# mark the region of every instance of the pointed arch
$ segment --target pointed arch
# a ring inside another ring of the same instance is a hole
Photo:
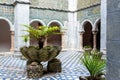
[[[91,21],[87,19],[88,20],[84,20],[81,24],[81,30],[80,31],[84,33],[80,35],[82,35],[82,42],[81,40],[82,44],[81,46],[83,47],[86,46],[91,46],[93,49],[93,34],[92,33],[93,25]]]
[[[98,31],[98,24],[101,23],[101,19],[99,17],[95,22],[93,28],[94,26],[93,31]]]
[[[95,34],[96,38],[94,41],[97,41],[95,42],[96,46],[96,49],[100,50],[101,42],[101,23],[100,18],[96,20],[94,24],[94,30],[92,30],[98,32]]]
[[[82,21],[81,26],[80,25],[81,29],[80,27],[81,31],[84,31],[84,25],[89,22],[92,26],[92,30],[93,28],[93,24],[90,20],[86,19],[87,20]]]

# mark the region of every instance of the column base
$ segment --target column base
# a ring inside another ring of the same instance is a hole
[[[10,52],[13,53],[14,53],[14,49],[10,49]]]
[[[15,50],[14,53],[14,57],[20,57],[21,59],[22,55],[21,52],[17,50]]]

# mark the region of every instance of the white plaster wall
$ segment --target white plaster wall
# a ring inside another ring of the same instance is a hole
[[[70,11],[74,11],[77,10],[77,0],[68,0],[68,8]]]
[[[68,24],[67,25],[68,29],[67,27],[68,31],[67,29],[68,42],[67,47],[71,49],[76,49],[78,47],[77,44],[78,41],[76,40],[78,39],[77,34],[77,26],[78,28],[77,19],[77,13],[68,13]],[[68,0],[68,9],[71,11],[75,11],[77,8],[77,0]]]
[[[24,46],[26,44],[23,42],[23,40],[21,36],[27,34],[26,32],[22,31],[25,30],[25,27],[22,26],[23,24],[29,24],[29,4],[19,4],[18,2],[15,6],[15,8],[14,8],[14,14],[15,14],[14,20],[15,20],[14,26],[15,26],[15,49],[16,51],[19,51],[20,47]],[[28,42],[29,43],[29,42]],[[29,44],[28,45],[29,45]]]
[[[101,51],[105,52],[106,54],[106,31],[107,33],[106,28],[106,11],[107,13],[106,4],[107,3],[106,0],[101,0]]]
[[[67,34],[68,30],[68,26],[67,28],[68,22],[69,21],[65,21],[64,24],[63,28],[66,29],[61,31],[65,33],[64,34],[62,37],[62,49],[67,49],[68,41],[68,34],[67,36],[68,32]]]

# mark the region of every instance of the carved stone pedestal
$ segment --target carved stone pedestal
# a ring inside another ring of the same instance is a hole
[[[27,65],[27,74],[28,78],[40,78],[43,74],[43,65],[37,62],[32,62],[31,64]]]
[[[61,72],[62,69],[60,60],[58,59],[52,59],[52,60],[48,62],[47,69],[48,72]]]

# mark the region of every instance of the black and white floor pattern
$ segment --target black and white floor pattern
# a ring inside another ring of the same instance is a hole
[[[42,77],[38,79],[29,79],[27,78],[25,69],[26,67],[26,60],[21,60],[20,58],[12,57],[6,56],[8,57],[2,56],[0,56],[0,80],[79,80],[79,76],[89,75],[89,74],[85,68],[80,62],[80,58],[82,53],[77,51],[64,51],[66,52],[62,52],[56,57],[61,60],[62,64],[62,71],[61,73],[57,73],[47,74]],[[43,64],[45,68],[47,64],[46,64],[47,62],[44,62]]]

